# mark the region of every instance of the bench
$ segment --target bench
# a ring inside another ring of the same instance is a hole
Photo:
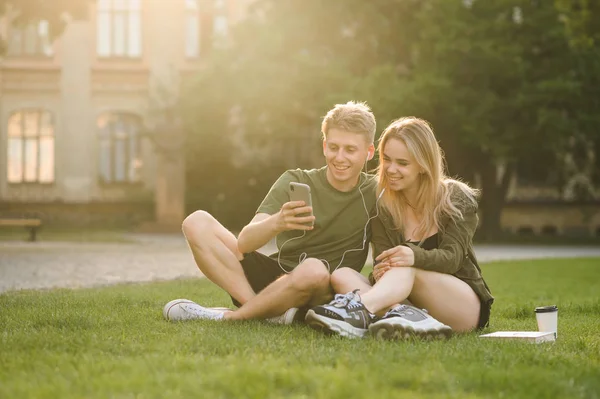
[[[29,241],[36,241],[37,235],[37,230],[41,227],[42,223],[41,219],[37,218],[0,218],[0,227],[25,227],[30,233],[29,237]]]

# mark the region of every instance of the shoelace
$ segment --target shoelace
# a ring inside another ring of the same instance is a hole
[[[384,318],[391,315],[396,315],[402,317],[406,316],[406,311],[410,308],[406,305],[400,305],[388,311],[384,316]],[[427,314],[428,314],[428,312],[425,308],[420,310]]]
[[[408,308],[407,307],[406,305],[400,305],[388,311],[384,316],[384,318],[389,316],[396,315],[402,317],[406,316],[404,311]]]
[[[338,307],[346,307],[351,301],[356,300],[356,292],[358,292],[358,289],[353,291],[346,294],[336,294],[333,300],[328,304]]]

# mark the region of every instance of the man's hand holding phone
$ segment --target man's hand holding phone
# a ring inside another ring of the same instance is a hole
[[[309,231],[313,229],[315,218],[312,212],[312,206],[307,206],[304,201],[291,201],[284,204],[278,214],[277,221],[277,230],[280,232],[292,230],[300,230]]]
[[[311,191],[310,186],[306,184],[297,182],[289,182],[288,193],[290,201],[284,204],[281,209],[277,221],[277,225],[278,231],[301,230],[306,231],[313,230],[315,218],[313,214]]]

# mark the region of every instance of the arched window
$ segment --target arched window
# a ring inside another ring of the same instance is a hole
[[[134,183],[140,181],[140,173],[142,165],[140,146],[140,136],[141,122],[139,117],[126,113],[110,112],[102,115],[98,118],[97,123],[99,138],[99,178],[102,183]]]
[[[97,0],[97,54],[101,57],[112,57],[137,58],[141,56],[142,48],[141,5],[141,0]]]
[[[52,183],[55,179],[55,165],[54,142],[55,138],[52,114],[48,111],[36,109],[27,109],[15,112],[8,118],[8,154],[7,177],[9,183]]]
[[[188,58],[195,58],[199,57],[200,49],[200,18],[198,0],[184,0],[185,2],[186,15],[185,20],[185,56]]]

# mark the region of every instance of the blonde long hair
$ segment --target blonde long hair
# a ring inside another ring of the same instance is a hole
[[[424,239],[426,234],[435,226],[439,232],[443,230],[442,219],[445,215],[455,221],[463,219],[462,211],[467,207],[477,206],[477,199],[479,191],[458,180],[449,178],[445,172],[445,162],[443,152],[436,139],[432,129],[427,121],[414,117],[405,117],[394,121],[385,130],[380,139],[378,149],[380,157],[377,175],[378,181],[378,195],[385,189],[381,202],[384,208],[388,210],[392,217],[396,229],[404,232],[404,223],[403,216],[409,207],[421,212],[422,218],[415,235]],[[410,205],[401,191],[391,191],[383,164],[383,151],[386,144],[390,139],[396,139],[403,142],[414,159],[423,171],[419,176],[416,204]],[[461,190],[464,195],[452,195],[457,189]]]

